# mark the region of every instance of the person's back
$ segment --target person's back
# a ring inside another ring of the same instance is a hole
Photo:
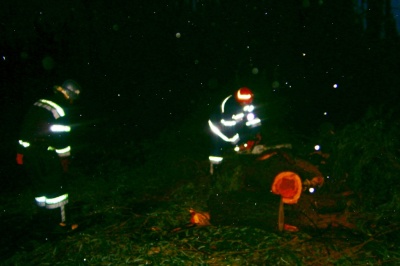
[[[212,115],[211,116],[208,122],[212,135],[212,150],[209,157],[210,165],[210,174],[214,173],[215,166],[222,163],[223,157],[223,152],[225,148],[234,146],[239,143],[248,141],[249,139],[254,138],[258,133],[258,128],[261,124],[261,120],[255,115],[254,110],[255,108],[252,104],[254,95],[251,90],[245,87],[241,87],[234,95],[230,95],[223,100],[220,106],[220,111]]]
[[[54,86],[55,95],[49,97],[40,99],[35,102],[28,111],[22,124],[17,152],[17,163],[24,166],[25,170],[33,185],[32,189],[35,196],[35,201],[38,206],[47,209],[54,209],[60,207],[64,210],[63,206],[68,203],[68,195],[63,178],[64,174],[67,170],[67,161],[71,151],[69,140],[71,128],[68,121],[67,107],[77,99],[80,93],[80,86],[75,82],[71,80],[67,80],[60,86]],[[62,212],[61,222],[65,222],[65,213]]]

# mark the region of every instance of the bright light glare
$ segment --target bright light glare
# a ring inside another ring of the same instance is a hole
[[[309,188],[309,193],[314,193],[315,191],[315,189],[313,188]]]
[[[314,148],[316,151],[320,150],[320,145],[315,145]]]
[[[338,88],[338,84],[335,84],[334,83],[333,88]]]

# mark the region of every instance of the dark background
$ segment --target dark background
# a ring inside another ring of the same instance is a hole
[[[51,93],[53,85],[62,83],[65,79],[72,78],[82,84],[82,99],[76,106],[73,113],[80,141],[96,145],[119,145],[155,138],[166,128],[179,131],[179,126],[185,121],[199,125],[192,137],[206,135],[207,118],[213,107],[240,86],[248,86],[256,92],[258,105],[266,116],[264,125],[279,121],[304,134],[313,133],[322,122],[330,122],[339,128],[360,118],[370,106],[383,104],[389,108],[398,103],[400,48],[395,14],[398,10],[397,1],[350,1],[346,0],[316,1],[259,1],[190,0],[172,1],[95,1],[87,0],[55,1],[46,0],[18,1],[2,0],[0,11],[1,125],[2,166],[13,165],[20,123],[26,111],[37,98]]]

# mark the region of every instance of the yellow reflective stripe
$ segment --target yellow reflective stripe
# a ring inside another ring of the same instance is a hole
[[[61,149],[56,149],[54,150],[58,153],[65,153],[70,151],[71,149],[71,148],[69,145],[68,147]]]
[[[57,119],[60,117],[66,116],[65,115],[65,113],[62,107],[61,107],[57,104],[51,101],[43,99],[40,100],[33,105],[35,105],[46,109],[52,113],[55,119]]]
[[[227,121],[223,119],[221,120],[221,124],[223,124],[225,126],[235,126],[236,125],[236,121],[227,120],[229,121]]]
[[[209,156],[209,160],[212,162],[214,162],[218,163],[222,162],[223,158],[224,157],[213,156]]]
[[[44,196],[40,196],[42,197],[35,197],[35,200],[39,203],[45,203],[46,199],[46,197]]]
[[[243,110],[246,112],[252,112],[254,110],[254,106],[252,105],[248,105],[244,106]]]
[[[54,147],[50,146],[46,149],[50,151],[54,151],[61,157],[66,157],[70,155],[71,148],[70,146],[60,149],[55,149]]]
[[[236,114],[232,115],[232,119],[237,120],[235,121],[242,120],[244,117],[244,113],[237,113],[239,114],[234,115]]]
[[[53,198],[49,199],[47,197],[45,201],[46,203],[47,204],[55,204],[63,201],[67,199],[68,199],[68,194],[66,194]]]
[[[65,112],[64,112],[63,108],[62,108],[57,104],[51,101],[43,99],[40,100],[40,101],[47,104],[56,109],[57,113],[62,117],[65,116]]]
[[[261,124],[261,120],[258,118],[255,119],[247,122],[246,121],[246,126],[252,126],[259,125]]]
[[[226,136],[209,120],[208,122],[211,130],[222,139],[227,142],[231,142],[236,143],[239,139],[239,135],[237,134],[235,135],[231,138],[229,138]]]
[[[30,145],[30,143],[28,142],[22,141],[24,140],[19,140],[19,142],[18,140],[19,144],[25,148],[29,147]]]
[[[233,96],[231,95],[229,96],[223,100],[223,101],[221,105],[221,112],[224,113],[225,105],[226,101],[231,97]]]
[[[71,131],[71,127],[70,126],[60,125],[52,125],[50,128],[51,131],[54,132],[69,132]]]

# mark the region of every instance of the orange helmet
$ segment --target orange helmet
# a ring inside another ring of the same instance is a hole
[[[236,92],[235,97],[237,102],[241,104],[248,104],[252,103],[253,99],[253,93],[250,89],[246,87],[242,87]]]

